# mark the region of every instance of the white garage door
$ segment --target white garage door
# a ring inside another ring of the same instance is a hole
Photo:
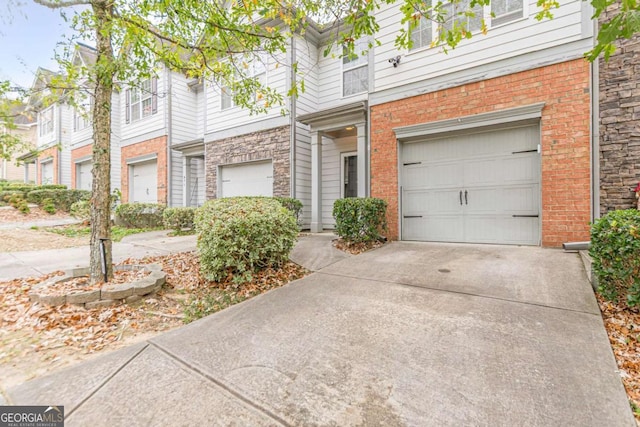
[[[130,193],[131,195],[131,202],[146,203],[157,203],[157,160],[153,160],[147,162],[130,165],[131,187]]]
[[[91,160],[86,162],[78,163],[76,165],[76,188],[78,189],[87,190],[91,191],[92,187],[92,164]]]
[[[538,125],[529,126],[459,135],[403,144],[401,157],[402,171],[401,183],[402,187],[402,239],[407,240],[516,244],[538,245],[540,240],[540,156],[538,152],[539,136]]]
[[[239,165],[229,165],[220,167],[221,183],[221,192],[220,197],[251,196],[273,196],[273,169],[271,161],[263,162],[247,163]]]
[[[51,160],[41,164],[41,184],[53,184],[53,161]]]

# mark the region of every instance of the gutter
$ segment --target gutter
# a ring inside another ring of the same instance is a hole
[[[600,217],[600,174],[599,153],[600,149],[599,140],[600,135],[599,130],[599,59],[595,59],[591,64],[590,70],[591,72],[591,85],[590,89],[591,95],[591,148],[590,152],[591,158],[591,198],[592,204],[591,221],[594,221]],[[598,32],[598,20],[594,20],[594,32],[593,37],[596,41]]]
[[[297,102],[296,96],[289,96],[290,106],[290,152],[289,156],[290,166],[290,198],[296,198],[296,144],[297,134],[296,130]],[[291,43],[289,55],[290,85],[289,89],[293,88],[296,84],[296,77],[293,65],[296,60],[296,55],[295,51],[296,47],[295,39],[295,35],[291,35]]]
[[[62,184],[62,151],[63,147],[62,136],[62,104],[57,104],[58,114],[57,120],[58,124],[57,132],[58,150],[57,168],[58,170],[58,184]],[[70,183],[72,187],[75,183]]]

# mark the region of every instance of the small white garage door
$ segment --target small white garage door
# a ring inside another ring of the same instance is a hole
[[[41,164],[41,184],[53,184],[53,162],[54,161],[50,160]]]
[[[157,160],[154,160],[130,165],[130,175],[131,179],[130,186],[130,201],[136,203],[157,203]]]
[[[87,162],[77,163],[76,166],[76,188],[79,189],[91,191],[92,189],[92,161],[85,161]]]
[[[539,136],[539,125],[520,127],[436,138],[419,142],[402,144],[402,191],[402,239],[411,240],[538,245],[540,240],[540,156],[538,152]]]
[[[220,190],[220,197],[251,196],[273,196],[273,168],[271,160],[266,162],[258,162],[246,163],[238,165],[228,165],[220,167],[220,177],[221,181]]]

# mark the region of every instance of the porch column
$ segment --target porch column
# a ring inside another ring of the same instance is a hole
[[[322,134],[318,131],[312,131],[311,134],[311,217],[310,232],[320,232],[323,230],[322,217]]]
[[[23,165],[24,171],[24,183],[28,183],[29,181],[29,163],[25,161]]]
[[[367,177],[368,155],[366,151],[366,126],[364,122],[356,123],[357,135],[357,197],[367,197],[367,183],[366,179]]]
[[[188,207],[190,204],[190,196],[191,190],[190,188],[191,172],[190,168],[191,158],[183,154],[183,206]]]

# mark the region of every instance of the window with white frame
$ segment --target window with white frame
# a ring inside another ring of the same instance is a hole
[[[368,82],[369,78],[368,67],[368,56],[366,52],[369,48],[367,39],[360,39],[354,43],[354,52],[352,56],[347,55],[346,47],[343,47],[342,70],[342,80],[343,96],[348,96],[368,91]]]
[[[222,86],[224,87],[221,87],[221,110],[225,110],[234,107],[233,94],[230,88],[226,86]]]
[[[90,117],[91,112],[93,103],[93,98],[89,98],[88,100],[83,100],[78,104],[74,110],[74,131],[78,132],[85,129],[91,125],[92,121]]]
[[[48,135],[54,131],[54,106],[51,106],[40,112],[38,125],[39,129],[39,135],[42,136]]]
[[[126,90],[126,122],[128,123],[133,122],[152,115],[157,112],[157,78],[151,78],[142,81],[139,87]]]
[[[255,79],[261,86],[266,86],[267,82],[267,59],[265,55],[260,55],[252,60],[247,66],[247,77]],[[221,110],[225,110],[234,107],[235,105],[233,98],[233,90],[227,86],[221,86]],[[259,98],[256,92],[254,96],[254,102],[258,102]]]
[[[471,0],[460,0],[462,1],[446,3],[442,7],[446,19],[442,27],[446,30],[451,30],[455,27],[464,27],[466,31],[476,32],[481,30],[483,16],[487,27],[493,27],[519,19],[524,16],[524,0],[492,0],[490,5],[484,7],[479,5],[470,8]],[[410,29],[410,37],[412,42],[411,51],[432,45],[433,41],[438,39],[440,27],[427,17],[422,16],[415,28]],[[429,8],[431,3],[427,2],[425,7]]]

